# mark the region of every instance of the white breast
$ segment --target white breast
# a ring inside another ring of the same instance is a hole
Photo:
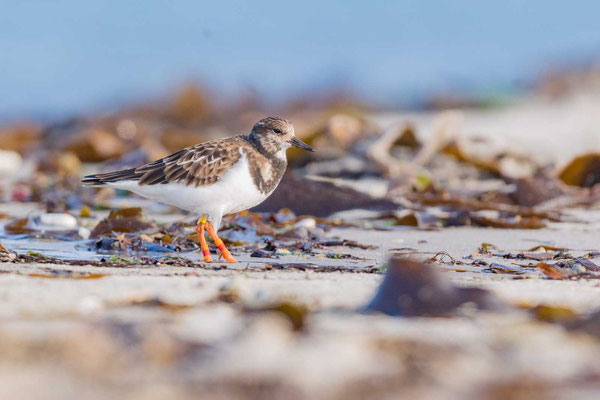
[[[241,158],[223,177],[222,182],[227,188],[223,189],[225,193],[223,197],[225,200],[225,214],[242,211],[257,205],[266,199],[272,193],[263,193],[258,190],[250,173],[247,157],[244,153]]]
[[[271,193],[263,194],[257,189],[249,172],[247,157],[243,154],[238,162],[225,172],[219,181],[212,185],[199,187],[191,187],[176,183],[139,186],[136,181],[125,181],[112,183],[110,186],[131,191],[148,198],[199,214],[206,214],[210,216],[219,216],[234,212],[245,210],[259,204],[268,197]]]

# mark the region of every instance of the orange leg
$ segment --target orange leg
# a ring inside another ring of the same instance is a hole
[[[199,221],[198,219],[197,227],[197,231],[198,237],[200,241],[201,249],[204,257],[199,261],[208,262],[213,262],[212,258],[210,254],[210,251],[205,238],[204,233],[205,225],[207,225],[206,218],[204,215]]]
[[[221,252],[220,256],[219,258],[223,257],[226,261],[231,262],[238,262],[231,254],[217,234],[212,223],[209,220],[206,225],[206,229],[213,239],[215,244]]]

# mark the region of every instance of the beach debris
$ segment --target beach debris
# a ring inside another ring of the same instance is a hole
[[[305,178],[296,178],[292,173],[288,173],[284,177],[274,193],[262,203],[251,210],[265,212],[276,212],[283,208],[288,208],[298,215],[309,215],[315,217],[326,217],[338,211],[354,209],[394,210],[398,208],[397,204],[389,200],[375,198],[347,187],[341,187],[329,182],[316,181]]]
[[[596,311],[588,314],[581,314],[569,307],[558,305],[540,304],[533,307],[526,307],[535,319],[545,322],[561,325],[567,330],[577,332],[583,332],[596,338],[600,338],[600,311]]]
[[[3,262],[10,262],[16,259],[17,256],[13,252],[9,250],[0,242],[0,261]]]
[[[546,202],[563,195],[567,193],[563,185],[556,178],[546,175],[540,174],[536,176],[511,180],[508,182],[515,185],[515,190],[509,194],[515,205],[526,207],[533,207],[539,204]]]
[[[544,252],[522,252],[513,257],[512,253],[507,255],[503,258],[517,258],[530,260],[541,261],[551,260],[556,258],[563,253],[557,252],[557,253],[549,251]]]
[[[577,331],[584,332],[588,334],[597,338],[600,338],[600,311],[596,311],[586,316],[581,316],[578,318],[572,318],[568,315],[560,320],[563,326],[568,329],[573,331]]]
[[[66,230],[77,229],[78,226],[77,219],[71,215],[66,213],[48,213],[37,216],[34,220],[39,223],[39,230]]]
[[[80,160],[84,162],[100,162],[120,157],[127,151],[127,147],[123,141],[116,135],[103,129],[97,128],[98,129],[83,130],[70,137],[68,142],[63,146],[62,150],[70,152],[76,156]]]
[[[408,161],[401,160],[392,155],[392,150],[394,146],[405,141],[410,142],[409,137],[415,138],[414,129],[411,124],[404,124],[395,126],[389,129],[375,141],[371,145],[368,150],[368,157],[373,161],[380,171],[385,177],[397,177],[402,173],[408,172],[413,173],[417,166],[412,164]]]
[[[546,225],[539,217],[523,217],[519,215],[511,218],[495,218],[474,214],[470,214],[469,217],[474,225],[485,227],[509,229],[540,229],[545,227]]]
[[[184,311],[189,309],[194,306],[187,304],[180,304],[166,301],[159,297],[134,297],[113,305],[126,306],[155,308],[159,308],[174,312]]]
[[[244,311],[248,313],[259,313],[272,312],[283,316],[290,324],[291,330],[298,332],[306,330],[307,319],[308,315],[308,309],[304,306],[299,304],[288,302],[282,302],[273,304],[261,306],[245,307]]]
[[[578,318],[578,314],[568,307],[544,304],[540,304],[530,309],[530,311],[536,319],[546,322],[559,323],[571,322]]]
[[[80,218],[90,218],[92,213],[90,207],[86,205],[85,205],[81,207],[80,212]]]
[[[313,218],[307,217],[303,217],[305,218],[301,218],[294,224],[293,228],[299,228],[312,229],[316,228],[316,220]]]
[[[22,218],[11,219],[4,227],[4,231],[11,235],[40,235],[50,237],[55,237],[65,239],[75,239],[79,237],[78,235],[81,228],[78,227],[77,219],[70,214],[62,213],[46,213],[41,215]]]
[[[537,245],[525,251],[532,252],[553,252],[551,251],[557,252],[561,252],[569,250],[568,248],[564,247],[557,246],[545,244],[540,244],[542,245]]]
[[[366,122],[354,116],[345,114],[335,114],[328,121],[326,131],[328,136],[334,141],[335,145],[347,150],[356,144],[360,140],[364,139],[369,136],[373,136],[374,129],[369,127]]]
[[[482,289],[456,287],[432,265],[420,262],[398,255],[393,255],[389,261],[384,279],[374,297],[366,307],[367,311],[376,311],[395,316],[449,316],[457,313],[461,307],[467,305],[482,310],[498,310],[504,307],[500,301],[491,293]]]
[[[256,249],[258,250],[254,250],[250,255],[250,257],[257,258],[272,258],[273,256],[273,252],[269,252],[261,249]]]
[[[510,274],[521,275],[525,273],[524,269],[519,267],[509,266],[493,262],[489,266],[489,270],[494,273],[505,274]]]
[[[394,225],[399,226],[412,226],[414,227],[421,226],[417,214],[408,210],[404,210],[399,212],[393,213],[384,213],[379,216],[378,219],[391,219]]]
[[[326,247],[335,246],[343,246],[362,249],[367,250],[371,250],[376,249],[379,247],[374,245],[362,244],[352,240],[345,240],[333,238],[330,238],[320,242],[320,246]]]
[[[497,160],[491,160],[483,158],[478,158],[475,156],[466,152],[459,143],[453,142],[446,146],[443,150],[444,154],[449,155],[453,157],[458,161],[464,163],[472,165],[477,168],[495,175],[500,175],[500,168],[499,164]]]
[[[540,229],[546,226],[546,221],[561,221],[561,215],[560,211],[541,211],[534,208],[496,202],[475,199],[462,196],[458,196],[443,191],[437,192],[410,193],[405,196],[406,200],[411,201],[410,208],[415,209],[422,207],[437,207],[448,213],[445,217],[439,214],[443,226],[452,226],[469,225],[508,229]]]
[[[326,235],[324,230],[317,226],[316,220],[313,218],[300,218],[294,225],[284,228],[277,233],[276,237],[283,240],[288,239],[315,240],[321,240],[325,239]]]
[[[26,122],[0,128],[0,148],[6,150],[18,152],[19,154],[23,155],[40,144],[40,138],[42,131],[42,127],[38,124],[30,122]]]
[[[111,211],[109,215],[97,224],[92,231],[90,237],[96,238],[102,235],[106,235],[117,232],[119,233],[130,232],[139,232],[147,229],[157,227],[154,223],[143,218],[142,210],[138,207],[134,207]]]
[[[537,267],[547,278],[557,280],[572,279],[596,279],[600,278],[600,267],[589,259],[580,257],[557,261],[552,264],[541,262],[537,264]]]
[[[36,230],[30,227],[30,222],[29,218],[18,218],[11,221],[4,226],[4,231],[10,234],[17,235],[17,234],[32,233]]]
[[[191,246],[184,248],[170,244],[163,243],[146,235],[131,234],[123,233],[115,237],[113,236],[101,236],[95,243],[95,251],[107,252],[126,251],[156,253],[165,253],[183,250],[196,249],[198,246]]]
[[[378,165],[384,176],[394,179],[390,187],[391,192],[409,182],[423,172],[424,167],[457,135],[459,124],[463,117],[460,112],[449,111],[441,114],[434,122],[432,139],[425,142],[421,147],[418,143],[411,143],[415,135],[414,128],[410,123],[406,123],[392,127],[369,147],[368,156]],[[392,154],[392,147],[409,143],[413,145],[408,147],[419,150],[410,161],[400,160]]]
[[[10,150],[0,150],[0,176],[4,177],[13,175],[17,174],[22,167],[24,162],[22,157],[18,152]]]
[[[242,228],[246,230],[254,230],[258,235],[265,236],[271,236],[275,234],[275,230],[273,226],[267,223],[263,220],[263,216],[259,213],[252,212],[248,211],[244,211],[235,216],[232,222],[235,227]]]
[[[600,271],[600,267],[590,260],[582,257],[578,257],[577,259],[576,257],[576,262],[577,262],[583,266],[587,271],[598,272]]]
[[[57,179],[66,179],[71,177],[78,178],[81,168],[81,162],[77,155],[68,151],[61,152],[53,151],[49,151],[49,152],[41,154],[37,161],[37,171],[40,172],[51,175],[55,175]]]
[[[80,280],[99,279],[103,278],[107,276],[107,274],[95,273],[85,273],[67,270],[49,269],[45,271],[50,273],[30,273],[26,274],[26,276],[34,278],[59,279],[73,279]]]
[[[600,182],[600,153],[589,153],[576,157],[567,164],[558,174],[561,181],[568,185],[583,187],[591,187]]]

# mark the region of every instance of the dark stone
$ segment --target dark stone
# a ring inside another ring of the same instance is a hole
[[[505,307],[491,292],[477,288],[461,288],[455,286],[433,266],[398,256],[393,256],[390,260],[384,279],[371,302],[367,305],[367,310],[380,312],[393,316],[448,316],[454,314],[461,305],[468,303],[473,304],[477,309],[492,310],[499,310]]]
[[[317,217],[326,217],[336,212],[352,209],[387,210],[396,210],[399,206],[392,201],[374,198],[366,194],[347,187],[341,187],[329,182],[316,181],[304,178],[297,178],[291,173],[287,173],[273,194],[262,203],[251,211],[264,212],[276,212],[283,208],[289,208],[297,215],[309,215]]]
[[[266,251],[258,249],[257,249],[250,254],[250,257],[263,258],[272,258],[272,253],[270,253]]]

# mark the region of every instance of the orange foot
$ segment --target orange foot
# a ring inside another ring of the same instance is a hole
[[[202,262],[206,262],[208,263],[213,261],[212,257],[211,257],[209,248],[205,239],[204,233],[205,225],[207,224],[205,215],[198,221],[197,226],[197,233],[200,243],[202,252],[204,257],[199,260]]]
[[[209,263],[213,261],[213,260],[210,254],[206,254],[203,258],[199,259],[200,262],[204,262]]]
[[[221,239],[218,236],[214,228],[214,227],[209,220],[206,225],[206,229],[213,239],[213,240],[220,251],[219,259],[224,258],[228,262],[232,262],[237,263],[238,261],[232,256],[230,252],[225,246]]]

